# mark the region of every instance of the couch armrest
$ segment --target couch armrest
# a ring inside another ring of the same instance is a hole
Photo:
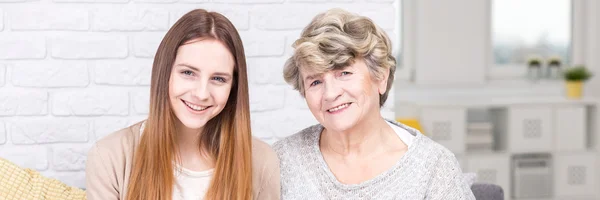
[[[477,200],[504,200],[504,193],[503,189],[499,186],[494,184],[484,183],[474,183],[471,187],[471,189],[473,193]]]

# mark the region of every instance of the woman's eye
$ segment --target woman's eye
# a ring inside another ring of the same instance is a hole
[[[319,84],[322,82],[318,80],[316,80],[314,81],[310,84],[310,86],[314,86]]]
[[[341,71],[341,75],[351,75],[352,73],[347,71],[343,71],[342,73]]]
[[[223,78],[221,77],[213,77],[213,81],[214,80],[218,81],[224,83],[227,81]]]
[[[188,76],[192,76],[194,73],[192,71],[188,70],[185,70],[181,72],[183,74]]]

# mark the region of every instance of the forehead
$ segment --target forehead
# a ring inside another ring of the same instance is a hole
[[[323,67],[301,67],[299,68],[300,76],[300,81],[304,81],[308,80],[321,78],[324,74],[330,73],[334,70]]]
[[[361,60],[358,60],[354,61],[337,65],[329,66],[319,66],[303,65],[299,66],[300,77],[303,79],[307,78],[309,76],[317,77],[330,72],[338,70],[355,69],[360,68],[360,69],[364,68],[364,70],[368,70],[365,63]]]
[[[184,44],[178,48],[177,55],[176,54],[175,64],[185,63],[205,70],[210,69],[218,71],[228,71],[233,70],[235,63],[233,57],[227,48],[220,41],[209,39],[203,40],[193,40]]]
[[[301,66],[300,68],[299,66],[299,70],[301,77],[305,77],[309,76],[320,75],[330,70],[322,68],[318,69],[316,69],[316,67],[305,66]]]

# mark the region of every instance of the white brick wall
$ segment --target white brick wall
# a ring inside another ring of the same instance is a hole
[[[48,109],[48,93],[44,91],[37,91],[26,89],[22,89],[8,88],[5,85],[0,91],[0,116],[4,117],[19,116],[40,116],[49,114]]]
[[[46,118],[37,118],[33,119],[19,119],[8,123],[8,131],[10,135],[12,144],[21,145],[25,145],[46,144],[66,142],[71,143],[84,143],[88,141],[89,135],[91,128],[91,121],[84,119],[62,118],[44,119]],[[71,144],[65,145],[70,146]]]
[[[48,147],[44,145],[13,145],[9,144],[5,144],[0,147],[1,156],[21,166],[37,170],[42,171],[48,170],[49,160],[50,159]]]
[[[46,55],[46,42],[45,38],[32,34],[27,34],[12,32],[7,32],[6,30],[0,33],[0,59],[4,60],[17,59],[43,59]]]
[[[91,13],[91,30],[94,31],[166,31],[169,27],[169,11],[161,8],[140,9],[132,8],[125,8],[123,9],[98,9]]]
[[[84,31],[88,29],[89,25],[89,14],[87,10],[83,9],[71,9],[66,7],[56,6],[50,7],[35,7],[11,10],[7,12],[8,20],[11,25],[11,30],[19,31],[30,30],[40,31],[41,30],[63,30]]]
[[[88,67],[86,62],[82,61],[56,61],[54,60],[50,61],[40,60],[38,61],[14,62],[12,66],[12,85],[20,87],[58,88],[65,87],[85,87],[89,84]]]
[[[2,31],[4,27],[4,15],[3,10],[0,9],[0,31]]]
[[[5,78],[6,71],[6,67],[2,64],[0,64],[0,87],[4,86]]]
[[[5,125],[3,121],[0,121],[0,144],[2,144],[6,143],[6,130]]]
[[[151,32],[153,33],[146,32],[138,33],[132,36],[133,40],[132,45],[133,45],[132,50],[133,56],[141,58],[153,58],[156,50],[160,43],[166,32]]]
[[[150,82],[152,67],[153,59],[134,59],[130,60],[107,60],[95,61],[91,62],[93,66],[94,76],[94,82],[99,85],[110,85],[133,86],[137,85],[144,86],[149,86]]]
[[[50,47],[51,57],[55,59],[104,59],[113,58],[118,59],[127,58],[129,50],[128,37],[125,35],[114,35],[79,33],[71,33],[60,36],[57,36],[49,39],[50,43]]]
[[[393,41],[397,41],[393,33],[399,28],[396,26],[394,0],[0,0],[0,155],[22,166],[39,170],[45,175],[56,178],[68,184],[83,188],[85,180],[84,169],[87,151],[94,142],[108,134],[144,119],[148,112],[150,76],[153,58],[161,39],[172,24],[185,13],[196,8],[202,8],[222,13],[230,19],[239,30],[244,43],[248,62],[253,134],[267,142],[272,143],[316,122],[300,95],[284,82],[281,74],[285,60],[292,52],[291,45],[305,25],[318,13],[334,7],[339,7],[371,17],[391,35]],[[386,106],[383,112],[386,117],[393,117],[392,106]],[[388,101],[393,102],[393,94]]]

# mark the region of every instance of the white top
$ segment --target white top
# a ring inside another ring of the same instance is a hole
[[[175,184],[173,190],[173,200],[199,200],[203,199],[205,195],[210,184],[211,179],[214,172],[214,169],[203,171],[193,171],[182,167],[176,164],[177,168],[175,174]]]
[[[211,179],[215,169],[211,169],[204,171],[194,171],[184,168],[178,164],[174,163],[175,169],[174,174],[175,178],[175,182],[173,190],[173,200],[202,200],[206,193],[210,184]],[[145,127],[145,122],[143,122],[140,129],[140,134],[141,136]]]
[[[401,140],[409,147],[412,145],[414,140],[416,136],[407,131],[407,130],[395,125],[388,121],[386,121],[389,126],[393,129]]]

